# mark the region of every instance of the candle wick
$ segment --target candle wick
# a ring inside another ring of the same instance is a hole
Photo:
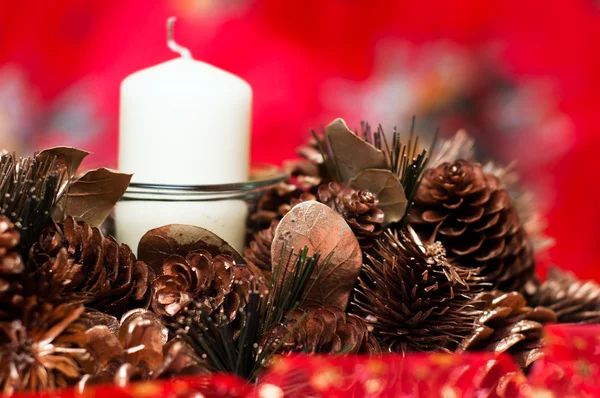
[[[168,48],[174,52],[179,54],[181,57],[186,58],[192,59],[193,58],[189,49],[179,45],[174,38],[174,25],[177,17],[169,17],[166,24],[167,28],[167,44]]]

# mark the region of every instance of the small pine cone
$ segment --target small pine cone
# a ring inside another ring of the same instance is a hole
[[[20,282],[21,275],[25,269],[23,260],[19,252],[20,233],[6,216],[0,216],[0,319],[8,319],[17,313],[16,309],[23,303],[22,290],[22,286]]]
[[[147,308],[151,298],[149,285],[154,276],[151,270],[144,262],[137,261],[130,248],[124,244],[120,245],[111,237],[105,238],[98,228],[93,228],[83,222],[75,222],[72,217],[68,217],[63,224],[56,224],[45,229],[30,251],[29,267],[34,281],[29,288],[32,294],[38,294],[52,300],[76,301],[94,309],[113,315],[119,316],[133,308]]]
[[[131,381],[140,381],[153,380],[174,375],[194,374],[206,372],[206,368],[190,346],[178,337],[167,342],[168,331],[161,321],[160,317],[150,311],[142,309],[136,309],[125,314],[119,323],[115,318],[105,315],[103,316],[113,319],[92,327],[85,332],[87,339],[86,349],[91,358],[86,364],[88,373],[80,381],[78,386],[80,394],[84,392],[87,386],[96,384],[113,383],[121,387],[128,385]],[[117,330],[113,331],[105,324],[117,324]]]
[[[86,342],[84,325],[78,322],[84,310],[83,306],[68,304],[53,305],[47,302],[39,303],[36,297],[29,297],[24,305],[24,317],[10,322],[0,322],[0,392],[7,396],[19,391],[34,391],[51,390],[71,386],[81,378],[83,371],[81,363],[86,353],[84,346]]]
[[[448,252],[448,259],[453,263],[462,267],[476,270],[491,284],[491,288],[497,288],[506,291],[525,291],[529,293],[534,275],[534,262],[532,246],[506,191],[497,177],[491,174],[486,174],[478,163],[461,160],[444,164],[426,171],[415,198],[414,205],[409,216],[409,222],[424,241],[440,241]]]
[[[354,312],[360,314],[373,328],[372,332],[384,348],[392,352],[454,351],[464,336],[469,334],[477,315],[471,305],[476,281],[468,271],[450,264],[446,259],[444,249],[439,242],[423,247],[417,239],[407,233],[393,234],[387,232],[377,242],[372,255],[366,254],[367,261],[363,268],[353,302]]]
[[[289,205],[294,198],[298,198],[303,194],[303,190],[296,185],[286,182],[282,182],[267,190],[259,200],[256,205],[251,214],[248,221],[249,228],[252,233],[268,228],[273,220],[280,220],[285,214],[281,215],[280,207],[283,205]]]
[[[359,242],[362,249],[368,249],[372,247],[374,242],[381,234],[383,230],[382,226],[384,219],[384,212],[377,207],[378,201],[377,196],[367,190],[356,190],[346,184],[332,183],[319,185],[318,192],[319,201],[325,204],[340,213],[344,218],[353,231]]]
[[[266,273],[271,273],[271,248],[274,237],[275,231],[280,221],[274,220],[269,228],[257,232],[247,248],[245,248],[244,256],[247,262],[257,267]]]
[[[571,272],[564,272],[557,269],[551,269],[547,280],[541,284],[537,291],[529,300],[529,304],[533,306],[543,306],[553,310],[556,314],[558,323],[600,323],[600,286],[595,282],[591,280],[587,281],[579,281]]]
[[[234,259],[226,255],[219,255],[213,258],[207,250],[196,250],[191,252],[184,258],[178,255],[169,256],[163,263],[161,274],[152,282],[152,310],[167,319],[173,319],[180,323],[188,321],[187,317],[193,311],[200,311],[206,314],[211,314],[218,310],[223,309],[230,321],[234,320],[240,308],[244,306],[251,291],[253,281],[264,283],[262,275],[256,275],[250,267],[237,265]]]
[[[556,314],[550,309],[543,307],[527,307],[525,298],[518,292],[503,293],[494,289],[494,291],[482,293],[475,299],[483,312],[476,322],[476,326],[472,333],[464,339],[459,348],[459,352],[478,350],[491,351],[499,354],[505,352],[513,356],[516,362],[522,369],[527,370],[532,363],[543,356],[542,347],[543,343],[542,338],[543,324],[556,321]]]
[[[371,334],[366,323],[359,316],[352,314],[347,314],[342,310],[334,306],[314,306],[310,305],[293,311],[286,318],[286,324],[277,326],[267,335],[271,338],[268,343],[275,347],[280,346],[278,353],[322,353],[335,354],[339,353],[358,354],[378,354],[382,352],[378,342]]]

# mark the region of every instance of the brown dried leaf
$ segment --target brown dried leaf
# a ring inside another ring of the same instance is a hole
[[[354,189],[366,189],[377,195],[379,201],[378,206],[384,213],[384,225],[399,221],[404,217],[408,202],[402,185],[398,178],[391,171],[382,169],[368,169],[361,172],[349,182]]]
[[[222,254],[231,256],[238,265],[245,264],[243,257],[231,246],[225,241],[210,231],[203,228],[191,225],[179,224],[169,224],[149,231],[141,238],[138,248],[138,259],[143,261],[155,271],[160,272],[164,260],[171,255],[175,254],[184,257],[191,251],[201,249],[207,250],[213,257]]]
[[[345,310],[351,292],[355,284],[362,265],[362,255],[358,241],[349,226],[339,214],[327,206],[315,201],[308,201],[296,205],[280,222],[275,232],[272,248],[272,263],[274,268],[280,264],[281,255],[285,255],[284,250],[298,250],[308,246],[309,255],[319,252],[322,257],[311,278],[315,282],[306,298],[306,303],[315,303],[323,305],[333,305]],[[333,253],[328,262],[326,260],[330,253]]]
[[[373,168],[378,169],[385,169],[387,165],[386,159],[384,153],[354,134],[348,127],[343,119],[339,118],[331,123],[326,129],[326,134],[331,146],[338,169],[343,182],[348,182],[357,175],[364,170]]]
[[[58,204],[58,208],[53,217],[56,221],[61,221],[68,216],[72,216],[76,221],[84,221],[93,227],[99,227],[104,221],[110,213],[127,188],[131,179],[132,175],[122,173],[105,168],[98,168],[100,169],[90,170],[69,186],[68,192]]]
[[[55,161],[58,166],[65,169],[70,180],[75,176],[80,165],[84,158],[90,154],[90,152],[72,147],[54,147],[42,151],[37,155],[37,159],[42,159],[48,157],[55,157]],[[67,184],[69,182],[64,180],[63,184]]]

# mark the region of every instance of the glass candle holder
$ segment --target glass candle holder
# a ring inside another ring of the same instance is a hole
[[[278,167],[267,165],[254,165],[251,170],[251,176],[248,182],[213,185],[170,185],[142,183],[131,183],[114,210],[115,234],[118,241],[129,245],[135,253],[141,238],[148,230],[169,224],[190,224],[210,230],[222,238],[239,251],[243,249],[246,231],[246,224],[249,212],[264,192],[286,178],[286,174]]]

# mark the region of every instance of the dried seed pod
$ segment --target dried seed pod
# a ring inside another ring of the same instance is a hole
[[[478,319],[475,328],[470,335],[465,338],[459,347],[459,351],[483,350],[498,353],[505,352],[513,356],[517,365],[524,369],[528,369],[532,363],[543,355],[542,348],[542,335],[544,323],[556,322],[556,314],[550,309],[543,307],[527,307],[525,298],[518,292],[503,293],[499,291],[481,293],[476,299],[483,312]]]
[[[260,271],[254,271],[250,267],[237,265],[231,256],[224,255],[212,256],[208,251],[200,249],[191,252],[184,258],[178,255],[172,255],[164,261],[161,274],[152,283],[153,298],[152,303],[152,309],[158,314],[169,319],[175,320],[187,317],[187,310],[203,311],[209,314],[222,307],[231,321],[235,318],[240,307],[246,302],[251,290],[252,281],[256,280],[265,285]]]
[[[270,344],[278,348],[277,353],[320,353],[337,354],[341,353],[354,354],[377,354],[382,352],[378,342],[370,333],[366,322],[356,315],[346,313],[337,307],[331,306],[307,306],[295,310],[286,317],[286,325],[278,325],[267,334]]]
[[[574,274],[556,269],[551,269],[547,280],[541,284],[537,291],[530,299],[528,304],[532,306],[543,306],[553,310],[556,314],[558,322],[565,323],[600,323],[600,286],[595,282],[591,280],[585,281],[581,281],[576,278]]]
[[[361,314],[373,329],[373,333],[385,349],[395,352],[430,351],[452,351],[457,347],[463,337],[469,334],[477,314],[470,305],[473,298],[473,277],[468,270],[454,266],[446,260],[444,247],[438,242],[429,246],[422,246],[416,237],[404,232],[393,234],[387,231],[377,243],[373,251],[373,255],[367,255],[367,262],[363,267],[354,299],[354,312]]]
[[[46,302],[40,302],[33,296],[25,301],[22,319],[4,322],[0,322],[0,391],[7,396],[19,391],[33,391],[50,390],[67,387],[77,382],[83,373],[81,362],[86,353],[85,346],[87,339],[85,335],[85,326],[78,322],[84,310],[83,306],[68,304],[53,305]]]
[[[183,374],[192,374],[206,372],[206,368],[190,346],[178,337],[167,342],[168,331],[157,315],[147,310],[140,309],[127,312],[121,320],[116,335],[106,325],[98,325],[88,329],[85,333],[88,338],[86,348],[91,357],[87,364],[89,373],[82,378],[78,386],[80,392],[84,392],[87,386],[102,383],[113,383],[119,386],[125,386],[133,381],[140,381],[151,380]]]

